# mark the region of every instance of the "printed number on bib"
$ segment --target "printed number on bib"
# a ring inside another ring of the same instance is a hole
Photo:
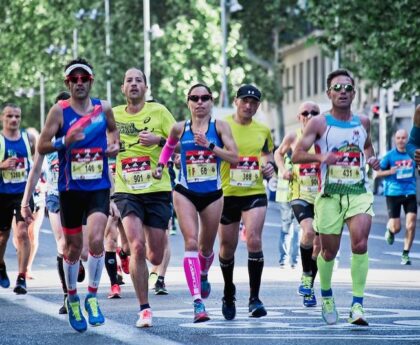
[[[307,192],[314,193],[318,191],[318,182],[319,164],[315,163],[311,163],[307,164],[301,164],[299,165],[299,169],[300,189],[303,191]]]
[[[83,148],[79,149],[71,149],[71,176],[73,180],[86,180],[99,179],[102,177],[103,169],[103,153],[101,148]]]
[[[230,166],[230,185],[234,186],[243,187],[249,187],[255,185],[258,181],[260,177],[259,162],[258,157],[240,157],[238,164]]]
[[[217,180],[217,163],[215,154],[211,151],[207,150],[197,150],[195,151],[187,151],[186,154],[187,181],[189,183],[206,181]]]
[[[20,158],[16,158],[16,162],[15,169],[11,169],[5,170],[2,171],[2,175],[4,183],[13,183],[11,184],[25,182],[27,179],[27,173],[28,163],[26,158],[24,157],[18,157]]]
[[[399,160],[401,161],[396,161],[397,168],[396,173],[396,178],[399,179],[403,179],[410,178],[414,176],[413,173],[414,173],[413,169],[412,162],[411,160]]]
[[[153,183],[152,177],[150,161],[150,156],[144,156],[142,157],[136,157],[126,158],[121,160],[122,168],[122,176],[128,187],[133,190],[138,190],[148,188]]]
[[[334,165],[330,165],[328,169],[329,173],[328,178],[328,183],[335,183],[339,184],[352,185],[360,182],[361,178],[361,156],[360,152],[335,152],[335,155],[338,156],[338,161]]]

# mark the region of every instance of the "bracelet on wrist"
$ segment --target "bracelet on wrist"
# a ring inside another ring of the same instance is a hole
[[[66,145],[65,144],[65,136],[62,136],[62,137],[55,139],[52,143],[54,147],[57,151],[59,151],[63,149],[65,149]]]
[[[163,136],[162,138],[161,136],[160,141],[158,145],[160,147],[164,147],[166,143],[166,140]]]

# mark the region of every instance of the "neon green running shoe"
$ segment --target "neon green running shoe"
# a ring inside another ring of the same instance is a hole
[[[385,239],[389,245],[392,245],[393,244],[395,239],[395,236],[388,228],[385,233]]]
[[[349,317],[348,322],[354,325],[363,326],[367,326],[369,325],[365,317],[365,313],[363,307],[360,303],[355,303],[351,308]]]

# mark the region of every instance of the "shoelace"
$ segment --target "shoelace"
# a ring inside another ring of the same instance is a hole
[[[201,313],[205,311],[204,304],[200,303],[196,303],[195,306],[195,313]]]
[[[302,285],[306,288],[311,288],[312,278],[311,276],[303,276],[302,279]]]
[[[80,307],[80,303],[78,302],[69,302],[70,307],[76,321],[80,321],[81,320]]]
[[[89,298],[88,301],[89,306],[92,311],[93,316],[97,317],[98,315],[98,303],[96,298]]]
[[[351,309],[353,315],[356,314],[363,316],[364,315],[364,311],[362,305],[361,305],[358,303],[357,303],[353,305]]]
[[[335,304],[332,298],[326,298],[328,299],[324,299],[323,310],[324,308],[325,312],[330,313],[334,311],[335,305]]]
[[[141,313],[141,318],[144,319],[150,319],[152,317],[151,312],[151,311],[147,309],[145,310]]]

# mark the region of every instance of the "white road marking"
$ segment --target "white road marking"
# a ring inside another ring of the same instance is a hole
[[[147,344],[180,345],[179,343],[145,332],[138,328],[136,328],[134,324],[131,326],[113,321],[106,317],[105,325],[98,327],[88,327],[87,333],[93,333],[120,341],[127,344],[138,345],[140,340]],[[66,316],[59,315],[57,312],[61,305],[49,302],[43,299],[31,296],[32,295],[18,296],[11,292],[0,294],[0,299],[6,297],[8,301],[25,308],[33,310],[34,312],[43,314],[65,322],[68,324],[68,320]]]
[[[365,292],[364,295],[365,297],[369,297],[381,299],[388,299],[392,297],[390,297],[376,294],[368,293]],[[352,295],[352,291],[347,291],[348,294]]]

